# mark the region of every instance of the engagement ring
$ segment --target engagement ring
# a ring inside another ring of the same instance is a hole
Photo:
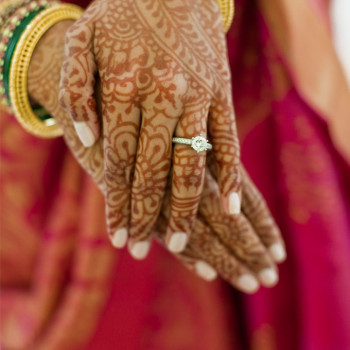
[[[177,143],[186,145],[190,145],[195,151],[200,152],[210,150],[212,149],[212,145],[205,138],[201,136],[196,136],[191,139],[175,137],[172,139],[173,143]]]

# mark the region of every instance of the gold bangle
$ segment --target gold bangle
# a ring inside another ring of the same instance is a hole
[[[234,0],[217,0],[219,4],[219,7],[221,12],[224,25],[224,29],[226,33],[227,33],[230,28],[231,27],[234,15]]]
[[[57,4],[43,11],[36,17],[33,20],[23,33],[16,47],[11,65],[9,78],[10,84],[10,99],[12,104],[12,108],[15,116],[24,129],[37,136],[45,138],[52,138],[60,136],[64,133],[53,118],[42,121],[34,114],[29,100],[27,88],[27,75],[32,55],[38,42],[45,33],[55,24],[63,20],[76,20],[81,17],[83,12],[81,8],[75,5],[67,4]]]

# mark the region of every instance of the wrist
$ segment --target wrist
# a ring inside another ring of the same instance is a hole
[[[64,118],[65,113],[61,108],[58,100],[60,79],[64,53],[65,39],[65,35],[67,31],[74,22],[70,20],[65,20],[54,25],[41,39],[35,49],[30,63],[28,75],[28,88],[29,96],[44,108],[57,120]],[[98,107],[100,111],[100,99],[99,90],[100,86],[99,79],[96,77],[96,86],[95,97]]]
[[[71,20],[65,20],[56,24],[48,30],[38,43],[33,53],[28,72],[28,88],[29,96],[37,102],[51,114],[54,115],[58,110],[58,91],[60,80],[60,73],[63,60],[64,51],[65,33],[74,22]]]

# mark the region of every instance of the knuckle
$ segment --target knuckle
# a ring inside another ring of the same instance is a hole
[[[153,174],[154,173],[150,171],[144,172],[140,169],[136,168],[133,182],[134,184],[134,188],[144,192],[148,190],[147,189],[151,190],[151,193],[154,190],[155,186]]]
[[[111,146],[105,146],[104,152],[105,156],[105,161],[104,168],[105,178],[110,179],[111,183],[114,181],[117,185],[130,184],[132,180],[133,174],[133,158],[128,160],[121,157],[120,156],[115,148]]]
[[[180,96],[184,95],[187,90],[188,87],[188,83],[183,74],[177,74],[179,75],[175,75],[172,82],[173,86],[175,92]]]

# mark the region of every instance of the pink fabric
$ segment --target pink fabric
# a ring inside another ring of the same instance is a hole
[[[277,287],[270,290],[262,290],[254,296],[246,297],[244,304],[251,349],[311,350],[350,349],[350,167],[334,148],[325,123],[302,99],[285,73],[284,58],[275,49],[270,29],[262,17],[255,10],[255,5],[251,2],[237,1],[238,17],[228,37],[229,53],[231,59],[235,102],[240,130],[242,134],[242,159],[253,179],[261,190],[279,223],[288,248],[288,260],[280,268],[281,280]],[[248,63],[241,57],[250,54]]]
[[[1,266],[4,272],[1,277],[2,297],[1,306],[2,317],[7,315],[9,306],[15,305],[24,314],[13,312],[16,323],[7,323],[16,338],[32,337],[45,350],[85,349],[92,350],[108,349],[217,350],[350,350],[350,213],[350,168],[334,148],[325,122],[309,107],[295,88],[285,60],[274,44],[272,34],[255,1],[237,0],[235,22],[228,36],[229,54],[232,68],[234,97],[242,143],[242,160],[264,195],[282,230],[288,249],[288,259],[280,268],[280,283],[274,289],[263,289],[253,296],[242,296],[223,283],[207,284],[188,272],[160,247],[154,247],[149,258],[142,263],[132,260],[125,251],[118,254],[107,248],[107,239],[101,224],[92,217],[103,211],[101,199],[86,176],[76,164],[61,140],[43,141],[26,134],[7,116],[1,115],[2,154],[1,191],[10,199],[16,194],[14,203],[3,202],[6,227],[2,233]],[[106,263],[102,283],[97,284],[101,275],[93,276],[90,268],[101,266],[103,257],[111,254],[117,263]],[[54,284],[40,284],[46,275],[55,277]],[[94,290],[99,293],[99,303],[87,298]],[[85,271],[79,263],[86,263],[87,256],[92,266]],[[93,318],[87,328],[79,328],[89,316]],[[79,270],[90,272],[82,277]],[[95,304],[91,311],[86,307]],[[41,295],[49,298],[43,302]],[[34,323],[38,331],[31,329]]]

